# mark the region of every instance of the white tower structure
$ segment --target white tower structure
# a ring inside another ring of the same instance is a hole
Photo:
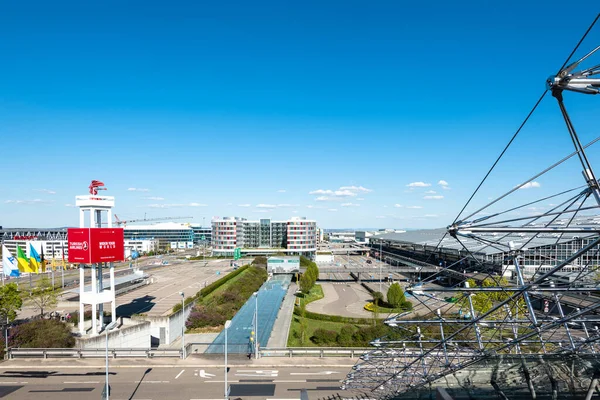
[[[114,263],[110,262],[111,263],[79,264],[80,280],[79,328],[81,335],[85,334],[84,317],[84,309],[86,304],[92,305],[92,335],[100,333],[103,327],[104,317],[104,310],[103,305],[110,302],[112,322],[116,321],[116,313]],[[103,190],[103,183],[94,180],[90,186],[90,195],[76,196],[76,204],[79,208],[80,212],[80,228],[98,228],[102,227],[102,221],[106,221],[106,227],[112,228],[112,209],[114,206],[114,196],[101,196],[97,195],[97,190]],[[91,290],[85,291],[85,269],[91,270]],[[103,280],[103,267],[110,269],[110,276],[108,285],[104,285]],[[105,215],[105,219],[101,217]]]

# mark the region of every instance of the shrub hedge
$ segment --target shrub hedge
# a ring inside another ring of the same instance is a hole
[[[204,297],[201,303],[196,305],[193,309],[186,323],[186,327],[190,329],[221,326],[227,320],[232,318],[252,294],[260,288],[267,278],[267,271],[263,268],[246,266],[243,270],[247,272],[223,291],[216,294],[208,300]],[[211,288],[209,293],[213,292],[216,288]]]
[[[303,317],[316,320],[334,322],[352,324],[369,324],[373,323],[373,319],[363,318],[354,318],[335,315],[331,315],[323,314],[316,313],[305,310]],[[294,309],[294,314],[298,316],[302,316],[300,308],[296,306]]]

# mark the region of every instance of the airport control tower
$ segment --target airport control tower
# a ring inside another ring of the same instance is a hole
[[[112,228],[112,209],[114,205],[114,196],[98,196],[98,190],[105,190],[104,183],[94,180],[89,187],[90,194],[82,196],[76,196],[76,204],[79,208],[79,228],[72,228],[68,229],[69,253],[69,262],[79,264],[80,280],[79,330],[82,335],[86,333],[84,321],[84,309],[87,304],[92,305],[92,328],[90,333],[94,335],[100,333],[104,326],[104,304],[109,303],[112,321],[116,320],[114,261],[122,261],[124,256],[123,245],[123,228]],[[85,280],[87,270],[91,273],[91,286],[86,289]],[[109,269],[109,279],[107,283],[104,279],[102,273]]]

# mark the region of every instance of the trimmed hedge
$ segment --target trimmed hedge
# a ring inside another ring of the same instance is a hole
[[[228,274],[214,282],[208,285],[197,293],[195,297],[198,298],[207,296],[218,288],[225,283],[238,275],[248,268],[251,265],[245,265]]]
[[[335,315],[330,315],[311,312],[306,310],[303,317],[315,320],[334,322],[362,325],[372,324],[373,320],[369,318],[354,318]],[[300,308],[296,306],[294,309],[294,314],[298,316],[302,317],[302,314]]]

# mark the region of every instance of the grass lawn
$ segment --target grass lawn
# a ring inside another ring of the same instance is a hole
[[[310,290],[308,294],[300,293],[296,295],[300,300],[300,306],[308,304],[312,302],[323,298],[324,296],[322,288],[320,285],[314,285],[312,289]]]
[[[290,332],[287,343],[288,347],[320,347],[313,343],[309,338],[313,335],[315,330],[321,328],[339,333],[342,327],[346,325],[351,325],[358,329],[365,325],[359,325],[325,321],[315,320],[307,318],[304,318],[294,315],[290,327]],[[300,339],[301,326],[300,323],[301,319],[305,321],[306,325],[305,340],[303,344]]]

